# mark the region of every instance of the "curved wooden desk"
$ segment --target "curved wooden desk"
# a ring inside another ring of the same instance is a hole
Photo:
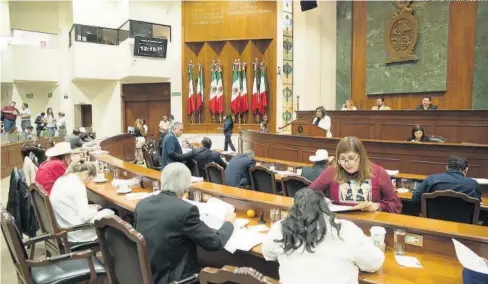
[[[134,135],[125,133],[127,134],[122,134],[111,137],[104,140],[100,143],[101,149],[107,151],[114,157],[116,157],[125,161],[133,161],[135,158],[135,145],[136,143]]]
[[[456,238],[482,256],[488,256],[488,231],[485,227],[441,221],[437,220],[379,212],[372,213],[364,212],[356,212],[345,214],[338,214],[339,218],[351,220],[359,226],[368,234],[371,226],[377,225],[384,226],[387,231],[386,241],[388,245],[385,264],[379,272],[371,274],[367,273],[360,273],[361,283],[443,283],[447,284],[461,283],[461,267],[456,258],[451,238]],[[235,206],[239,217],[245,218],[244,212],[249,208],[263,209],[267,220],[269,215],[269,209],[278,207],[285,210],[294,204],[291,198],[203,182],[192,185],[190,191],[200,191],[206,194],[217,197]],[[202,264],[218,267],[223,264],[250,265],[272,276],[277,277],[277,262],[267,262],[263,259],[260,246],[256,246],[249,252],[237,252],[232,255],[226,252],[211,253],[199,250],[199,259]],[[423,236],[423,248],[406,244],[406,254],[417,257],[425,268],[421,269],[402,268],[396,263],[391,247],[393,243],[393,228],[404,228],[408,234],[414,233]],[[116,189],[109,182],[101,184],[89,183],[88,191],[116,206],[134,213],[138,200],[128,200],[125,195],[116,194]],[[160,172],[126,162],[108,155],[96,155],[95,157],[121,169],[121,172],[126,172],[128,178],[132,175],[147,177],[152,180],[159,180]],[[150,188],[133,187],[133,192],[152,192]],[[258,218],[251,218],[250,225],[258,223]]]

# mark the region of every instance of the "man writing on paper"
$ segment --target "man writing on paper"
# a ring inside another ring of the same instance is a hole
[[[161,183],[162,190],[159,194],[148,197],[138,203],[135,212],[135,218],[136,230],[142,234],[147,244],[153,280],[154,284],[164,284],[183,279],[199,272],[200,268],[197,262],[197,245],[209,251],[217,251],[223,249],[232,234],[234,228],[232,223],[236,217],[234,213],[228,216],[226,221],[219,230],[214,231],[201,221],[198,207],[180,199],[191,184],[191,174],[189,170],[184,164],[176,162],[168,165],[162,170]]]

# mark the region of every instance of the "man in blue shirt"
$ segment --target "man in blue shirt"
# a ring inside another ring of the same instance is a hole
[[[463,193],[471,197],[479,199],[481,202],[481,193],[479,184],[475,180],[466,177],[468,170],[468,163],[465,157],[451,156],[448,160],[447,171],[444,173],[431,175],[422,182],[413,193],[412,198],[412,202],[420,203],[422,194],[434,192],[440,190],[452,190],[456,192]]]

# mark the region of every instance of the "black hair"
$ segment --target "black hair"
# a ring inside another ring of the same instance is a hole
[[[290,253],[298,249],[303,245],[307,252],[313,253],[316,246],[323,241],[327,233],[327,224],[326,219],[327,217],[332,227],[336,229],[338,236],[341,228],[341,224],[335,222],[335,214],[331,212],[323,196],[320,192],[314,190],[307,187],[298,191],[295,195],[294,204],[289,211],[289,215],[282,223],[282,229],[283,239],[279,240],[275,240],[275,242],[282,243],[285,253]]]
[[[384,97],[382,97],[378,99],[381,99],[382,102],[384,102]]]
[[[74,136],[75,135],[79,135],[80,134],[80,130],[78,128],[74,128],[72,132]]]
[[[464,171],[468,166],[468,162],[467,162],[466,158],[459,156],[452,156],[448,158],[448,169]]]
[[[205,148],[210,149],[212,145],[212,141],[211,139],[207,137],[203,137],[202,141],[201,142],[202,146]]]
[[[424,128],[420,125],[416,125],[412,128],[411,137],[414,141],[415,139],[415,132],[420,131],[422,131],[422,136],[420,140],[420,141],[424,141],[426,139],[425,132]]]
[[[27,109],[29,107],[27,103],[23,103],[23,107],[24,105]]]
[[[321,107],[316,108],[316,111],[320,111],[322,115],[320,116],[324,117],[326,115],[326,111],[324,107],[323,106],[319,106]]]
[[[51,112],[54,116],[54,113],[52,107],[48,107],[46,111],[47,114],[49,114],[49,110],[51,110]]]
[[[46,113],[45,112],[41,112],[41,116],[44,116]]]
[[[27,126],[26,129],[33,129],[33,126]]]
[[[421,99],[428,98],[430,102],[431,100],[432,102],[432,100],[431,96],[423,96],[423,98]]]

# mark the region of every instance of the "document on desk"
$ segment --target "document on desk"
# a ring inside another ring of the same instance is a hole
[[[255,246],[262,243],[264,239],[265,235],[258,232],[254,230],[250,230],[246,228],[241,228],[235,227],[232,236],[224,247],[228,252],[233,253],[237,250],[248,251],[252,249]]]
[[[458,241],[452,238],[453,241],[457,257],[462,266],[470,270],[485,274],[488,274],[488,264],[479,256],[467,247]]]
[[[356,211],[360,211],[360,209],[356,208],[353,206],[342,205],[332,204],[328,204],[329,208],[332,212],[339,212]]]
[[[213,229],[218,230],[222,226],[225,221],[226,216],[234,212],[235,208],[234,206],[221,200],[211,197],[206,203],[191,201],[192,200],[182,199],[198,207],[200,215],[200,219],[208,226]]]
[[[399,170],[386,170],[386,172],[387,172],[389,176],[395,176],[399,174]]]
[[[482,185],[487,185],[488,183],[488,179],[486,178],[471,178],[474,180],[479,184]]]

